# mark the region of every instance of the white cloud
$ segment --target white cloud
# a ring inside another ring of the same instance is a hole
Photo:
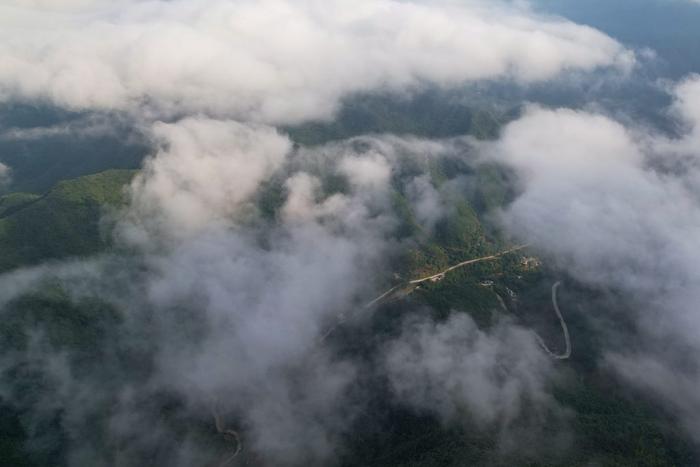
[[[452,315],[445,323],[437,324],[429,320],[407,321],[403,331],[403,335],[390,343],[386,357],[386,366],[393,390],[398,398],[406,401],[417,407],[434,409],[447,420],[460,418],[460,412],[466,411],[481,424],[488,424],[503,419],[513,419],[521,409],[519,397],[533,396],[534,402],[541,398],[547,398],[544,388],[548,373],[552,371],[551,363],[548,358],[538,347],[530,331],[501,322],[490,334],[480,330],[469,316],[463,313]],[[493,368],[500,365],[502,373],[494,372]]]
[[[608,363],[632,383],[655,393],[675,409],[693,436],[697,435],[695,411],[686,409],[700,407],[700,398],[687,387],[700,385],[700,374],[695,367],[683,363],[700,359],[700,316],[697,307],[700,297],[700,196],[700,150],[695,142],[700,131],[700,80],[692,78],[674,88],[676,111],[687,131],[677,139],[650,134],[642,129],[627,127],[604,116],[583,112],[530,108],[521,119],[506,126],[499,141],[489,147],[498,157],[516,169],[523,183],[522,193],[503,214],[504,223],[512,234],[528,241],[579,280],[597,288],[614,290],[631,303],[633,328],[609,329],[608,333],[639,334],[636,348],[621,347],[616,339],[607,343]],[[667,386],[670,379],[679,379],[678,387]]]
[[[17,7],[58,11],[65,10],[70,10],[90,7],[102,4],[103,5],[107,4],[108,0],[6,0],[5,4],[9,6],[13,6]]]
[[[697,212],[692,200],[675,178],[663,178],[646,167],[645,144],[622,125],[603,116],[567,110],[551,110],[532,107],[522,119],[507,126],[495,148],[499,156],[517,169],[524,183],[524,192],[507,211],[506,218],[513,232],[529,238],[542,250],[551,252],[562,263],[574,268],[582,279],[600,284],[617,283],[624,280],[642,290],[657,283],[653,273],[661,268],[671,259],[655,253],[660,244],[672,244],[679,248],[692,247],[682,237],[681,225],[693,231]],[[619,276],[621,268],[626,270],[625,275]]]
[[[0,188],[2,188],[10,183],[11,177],[11,169],[6,165],[2,163],[0,163]]]
[[[483,430],[496,426],[501,437],[502,448],[513,447],[508,445],[515,438],[520,448],[530,437],[535,438],[535,426],[540,426],[542,414],[549,411],[559,417],[566,415],[549,393],[548,387],[555,377],[551,359],[542,352],[530,331],[505,321],[499,322],[488,332],[480,329],[468,315],[454,313],[447,321],[437,324],[430,319],[414,319],[406,322],[402,334],[389,344],[385,356],[384,367],[392,390],[397,399],[417,409],[437,413],[445,423],[474,423]],[[523,422],[523,412],[538,414],[534,426]],[[521,430],[514,436],[515,420],[519,420]],[[555,444],[556,439],[550,439],[550,443]]]
[[[700,142],[700,75],[690,75],[671,89],[674,99],[674,103],[672,109],[676,116],[686,125],[687,133],[679,140],[670,140],[662,141],[661,144],[666,143],[662,150],[673,150],[680,151],[697,155]]]
[[[511,78],[522,83],[548,79],[565,70],[589,70],[611,66],[627,68],[634,62],[633,55],[618,43],[598,31],[563,20],[541,18],[513,8],[441,2],[419,3],[390,0],[313,0],[302,2],[287,0],[206,0],[101,2],[76,0],[59,2],[22,1],[0,7],[0,99],[23,98],[48,100],[61,106],[83,109],[153,110],[180,114],[203,112],[217,116],[274,123],[286,123],[331,116],[342,98],[354,92],[383,88],[398,90],[424,83],[455,85],[470,80]]]
[[[340,171],[347,176],[351,184],[359,188],[370,189],[382,189],[387,187],[391,173],[391,168],[387,160],[380,154],[375,153],[367,155],[343,157],[339,164]]]
[[[291,147],[290,141],[271,128],[249,126],[230,121],[190,118],[172,124],[156,123],[152,129],[154,137],[163,145],[160,151],[147,161],[143,170],[132,183],[132,204],[131,215],[139,219],[138,225],[156,229],[154,233],[167,237],[186,237],[217,224],[227,223],[234,218],[262,182],[277,168],[282,165]],[[132,231],[131,235],[139,234]]]
[[[421,175],[414,178],[407,186],[407,196],[412,205],[416,219],[422,227],[429,231],[433,229],[438,220],[445,215],[445,204],[441,195],[431,182],[429,175]]]
[[[321,186],[321,182],[315,177],[303,172],[291,176],[286,182],[285,185],[288,191],[287,198],[283,210],[283,214],[286,219],[293,222],[298,221],[306,222],[312,220],[316,214],[316,198]]]

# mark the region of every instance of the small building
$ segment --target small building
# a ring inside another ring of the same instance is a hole
[[[535,257],[523,257],[521,260],[521,265],[524,269],[529,270],[536,269],[540,267],[542,263],[540,259]]]

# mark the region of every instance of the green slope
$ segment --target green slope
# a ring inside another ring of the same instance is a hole
[[[480,139],[488,139],[496,136],[501,121],[506,119],[505,111],[468,98],[460,93],[454,94],[432,90],[427,90],[412,96],[382,95],[358,95],[346,100],[333,122],[314,122],[286,128],[292,139],[299,144],[312,145],[372,133],[408,134],[425,137],[440,138],[469,134]]]
[[[17,211],[29,204],[41,198],[41,196],[33,193],[28,193],[18,192],[16,193],[11,193],[0,197],[0,218],[4,218]]]
[[[15,193],[0,198],[0,272],[19,266],[34,264],[44,260],[96,253],[107,244],[100,227],[100,220],[106,208],[118,206],[124,202],[124,186],[129,183],[135,172],[130,170],[111,170],[96,174],[61,182],[43,196]]]

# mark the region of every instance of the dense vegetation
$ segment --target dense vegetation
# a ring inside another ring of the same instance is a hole
[[[497,455],[493,432],[443,425],[429,416],[413,413],[377,397],[375,410],[360,420],[356,433],[348,438],[349,453],[343,456],[343,465],[426,465],[554,465],[651,466],[691,465],[693,458],[678,432],[669,429],[660,412],[628,394],[596,368],[588,366],[585,333],[590,333],[584,316],[567,306],[576,348],[570,366],[577,375],[557,388],[557,399],[575,414],[571,424],[575,437],[573,449],[562,452],[544,449],[528,460]],[[111,171],[60,183],[43,196],[16,194],[1,198],[0,242],[4,269],[45,259],[96,253],[107,245],[100,233],[99,220],[105,206],[118,206],[123,200],[122,188],[134,174],[128,171]],[[401,302],[388,303],[379,310],[370,330],[347,330],[338,337],[339,343],[347,338],[351,348],[394,332],[401,315],[428,303],[438,321],[454,310],[470,313],[483,326],[489,326],[495,314],[508,313],[516,319],[544,323],[544,334],[554,339],[560,338],[548,304],[547,286],[554,278],[552,270],[524,268],[517,254],[493,262],[460,269],[439,282],[424,285]],[[44,288],[14,301],[5,313],[0,331],[3,351],[20,351],[28,346],[27,323],[40,326],[57,348],[70,348],[76,361],[68,363],[78,371],[102,371],[107,360],[119,359],[116,365],[140,365],[127,348],[106,356],[101,340],[112,339],[121,319],[115,311],[95,300],[75,302],[50,283]],[[456,201],[450,215],[438,223],[432,233],[420,228],[398,185],[395,203],[404,220],[403,232],[416,240],[397,267],[404,278],[416,278],[462,260],[498,251],[468,198]],[[45,447],[26,456],[21,414],[8,407],[0,407],[3,436],[0,446],[0,456],[13,465],[64,465],[63,454],[68,439],[61,432],[61,413],[55,413],[46,421]],[[39,384],[42,375],[26,372],[19,366],[11,371],[20,389],[32,387],[31,391],[52,390]],[[517,309],[508,299],[507,289],[515,292],[526,305]],[[485,191],[501,199],[501,191],[490,185]],[[502,311],[496,293],[505,298],[509,309]],[[494,174],[489,172],[486,184],[493,184]],[[195,431],[202,429],[192,420]],[[372,333],[371,339],[361,333]],[[486,280],[494,285],[484,286]]]
[[[441,424],[435,417],[411,411],[390,401],[382,381],[373,380],[375,395],[369,408],[346,437],[347,449],[340,454],[341,466],[397,466],[518,465],[541,466],[696,466],[698,462],[683,436],[662,411],[637,394],[625,390],[596,364],[597,343],[589,316],[596,311],[597,292],[582,289],[570,280],[562,300],[574,341],[574,358],[562,364],[567,377],[556,385],[555,398],[572,413],[569,423],[573,438],[567,449],[546,445],[557,437],[556,426],[543,432],[544,442],[536,454],[513,457],[498,452],[497,429],[481,429]],[[403,298],[384,303],[367,326],[342,328],[332,339],[341,352],[367,355],[369,348],[396,333],[403,315],[429,309],[436,320],[445,319],[450,312],[469,313],[481,327],[488,327],[503,314],[519,323],[535,327],[549,342],[562,338],[551,308],[549,287],[562,273],[542,265],[530,266],[522,261],[527,251],[456,270],[437,283],[426,283]],[[395,234],[405,248],[386,271],[378,272],[382,280],[391,285],[437,272],[457,262],[494,253],[505,248],[497,230],[487,222],[489,213],[513,199],[511,173],[495,165],[473,166],[447,158],[429,166],[430,183],[438,190],[458,177],[466,181],[451,199],[445,215],[429,228],[420,223],[408,199],[405,182],[410,166],[392,178],[392,205],[399,222]],[[59,182],[43,194],[16,192],[0,197],[0,272],[53,259],[96,254],[109,247],[109,229],[104,216],[125,202],[124,188],[135,174],[130,170],[112,170]],[[71,298],[55,284],[49,283],[12,301],[3,312],[0,328],[0,351],[25,354],[32,338],[26,331],[29,327],[41,329],[55,348],[70,350],[73,360],[66,363],[73,371],[118,371],[138,380],[150,356],[116,338],[122,318],[116,310],[94,297]],[[344,108],[337,122],[288,129],[293,139],[302,144],[314,144],[373,131],[445,136],[468,132],[485,139],[496,134],[499,122],[493,111],[477,111],[458,104],[446,105],[428,93],[417,100],[359,99]],[[61,411],[49,411],[32,437],[41,441],[28,446],[23,407],[11,407],[0,397],[0,465],[66,465],[66,449],[81,440],[70,439]],[[16,186],[30,191],[46,185],[48,181],[87,171],[109,161],[87,161],[61,168],[46,164],[47,145],[36,159],[18,162]],[[42,372],[32,367],[27,357],[5,371],[26,409],[38,394],[55,390]],[[211,442],[211,426],[178,416],[178,401],[161,394],[144,407],[177,426],[177,434]],[[256,202],[264,222],[274,223],[287,194],[281,180],[273,179],[261,186]],[[318,169],[325,195],[347,191],[347,179]],[[94,419],[94,437],[99,438],[111,401],[104,401],[103,416]],[[3,159],[17,163],[19,155]],[[592,304],[577,309],[572,303]],[[32,145],[25,154],[38,150]]]
[[[512,110],[506,107],[494,107],[492,103],[475,106],[474,96],[469,94],[469,105],[463,104],[467,97],[464,92],[455,94],[444,91],[427,90],[412,96],[398,97],[393,95],[377,96],[360,95],[349,99],[332,122],[316,122],[288,128],[291,138],[301,144],[316,144],[371,133],[407,134],[425,137],[446,137],[469,134],[482,139],[492,138],[496,135],[501,121]]]
[[[124,202],[124,187],[133,175],[134,171],[118,170],[111,170],[106,172],[61,182],[42,196],[23,193],[10,194],[0,198],[0,271],[7,270],[22,265],[30,265],[49,259],[56,259],[76,255],[89,255],[102,250],[109,242],[109,237],[101,231],[103,215],[107,209],[117,207]]]

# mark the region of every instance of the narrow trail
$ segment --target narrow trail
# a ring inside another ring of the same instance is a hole
[[[240,453],[242,449],[242,444],[239,435],[237,431],[226,428],[217,410],[213,410],[212,416],[213,415],[217,432],[223,436],[225,440],[231,443],[235,443],[235,448],[234,452],[225,456],[217,463],[217,467],[228,467]]]
[[[572,349],[568,327],[559,308],[557,298],[557,291],[562,282],[558,281],[552,287],[552,303],[556,314],[560,322],[565,341],[565,351],[561,354],[554,353],[546,344],[540,335],[533,331],[538,342],[545,352],[552,358],[560,360],[568,359],[571,355]]]

